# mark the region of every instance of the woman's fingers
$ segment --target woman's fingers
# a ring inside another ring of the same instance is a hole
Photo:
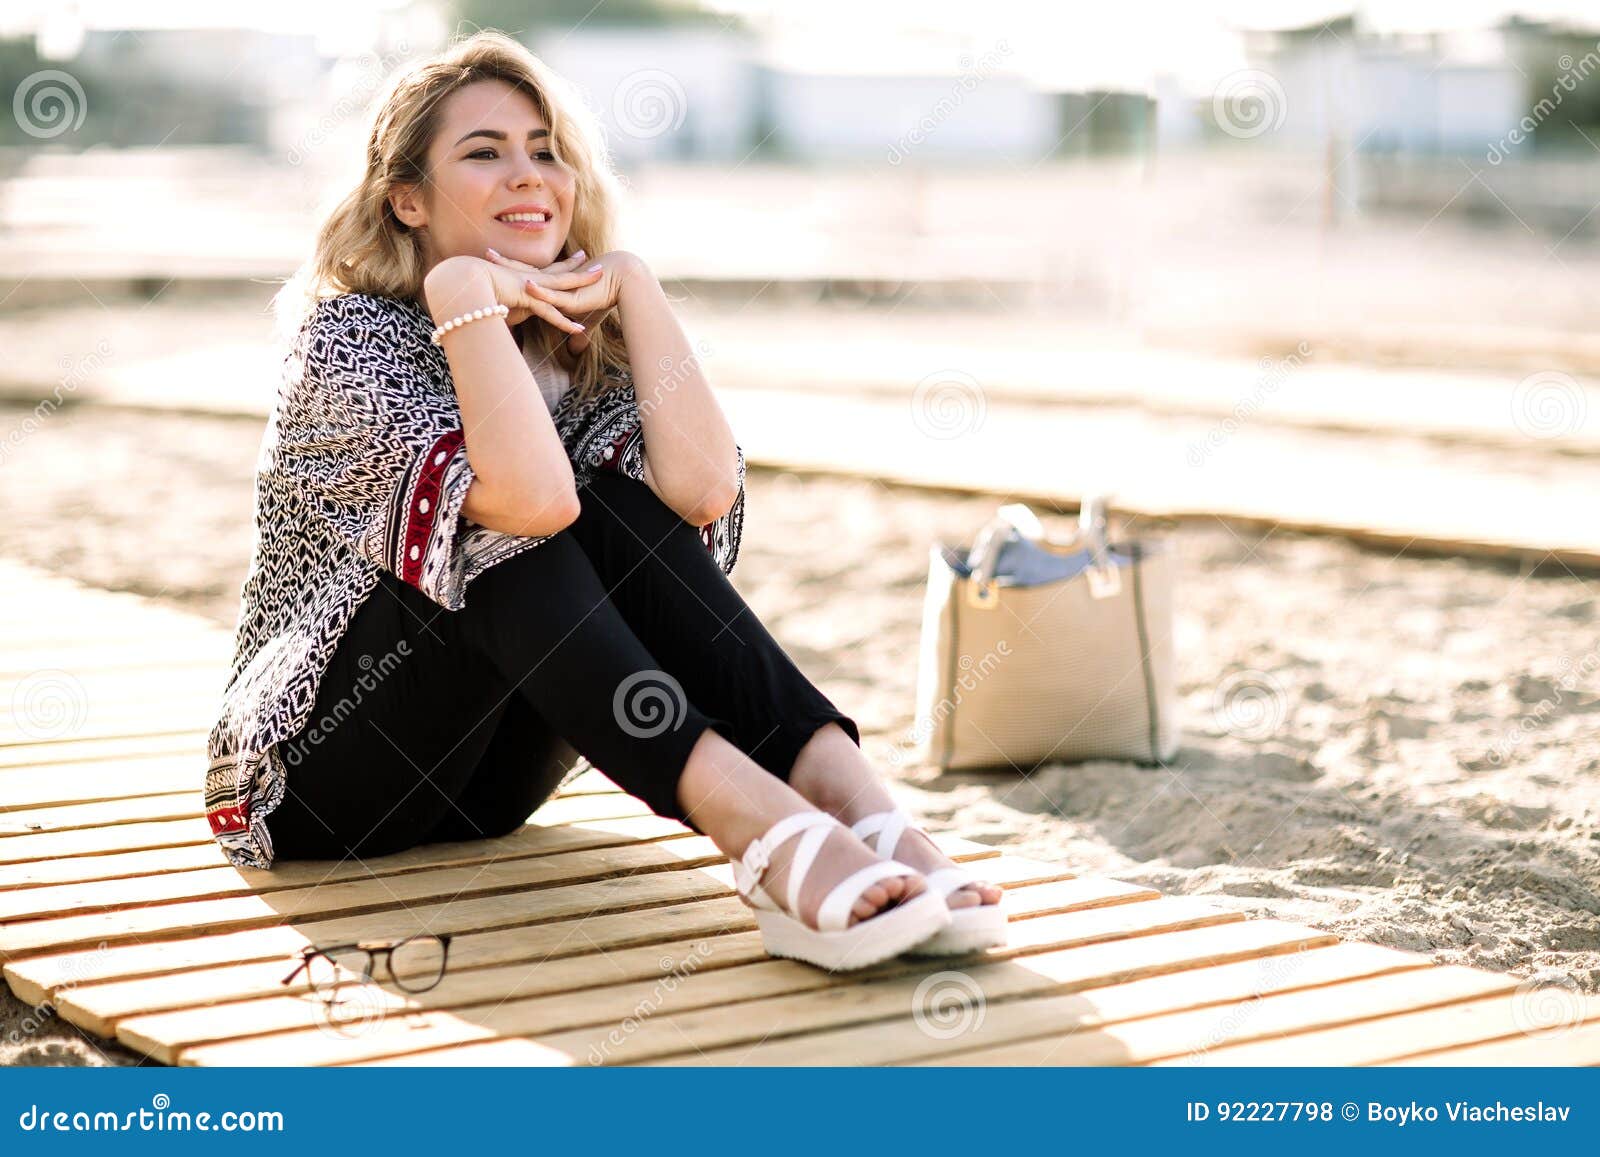
[[[545,278],[542,283],[546,287],[559,290],[574,289],[593,283],[604,276],[604,270],[570,272],[552,275]]]
[[[566,316],[557,305],[534,296],[530,296],[527,301],[527,305],[533,313],[557,328],[569,333],[580,333],[585,327]]]
[[[555,287],[529,281],[527,285],[528,290],[539,299],[552,304],[563,310],[575,313],[585,312],[590,307],[582,299],[577,292],[555,288]]]

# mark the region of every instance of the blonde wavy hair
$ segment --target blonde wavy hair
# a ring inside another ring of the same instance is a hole
[[[421,300],[425,271],[420,236],[396,217],[387,197],[400,184],[426,187],[431,177],[427,167],[428,148],[441,126],[443,102],[455,91],[482,80],[499,80],[528,95],[549,127],[551,151],[575,173],[573,221],[559,260],[580,249],[597,256],[614,249],[615,211],[620,189],[596,118],[568,83],[519,42],[497,30],[483,30],[455,39],[431,59],[416,63],[392,78],[377,105],[368,134],[364,171],[355,187],[336,202],[320,225],[312,255],[272,300],[281,339],[294,332],[318,301],[348,292]],[[577,359],[571,387],[582,401],[603,391],[612,375],[629,369],[618,312],[613,310],[589,332],[590,344]],[[543,357],[550,357],[565,335],[532,316],[518,326],[519,341],[532,334]]]

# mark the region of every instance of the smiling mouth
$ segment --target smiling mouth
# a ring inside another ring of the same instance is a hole
[[[508,214],[496,217],[496,221],[514,228],[534,228],[546,226],[553,221],[553,215],[548,213],[530,212]]]

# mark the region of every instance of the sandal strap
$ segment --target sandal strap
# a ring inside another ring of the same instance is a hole
[[[753,893],[771,861],[771,853],[789,839],[811,828],[837,824],[837,820],[823,812],[812,810],[792,813],[775,822],[765,833],[752,839],[738,860],[733,862],[733,873],[736,887],[740,893],[753,898]]]
[[[826,825],[818,824],[805,831],[790,863],[786,900],[788,913],[799,919],[801,889],[823,844],[835,829],[844,827],[836,821]]]
[[[880,857],[892,858],[902,835],[912,823],[911,817],[904,810],[896,808],[868,815],[857,821],[850,829],[859,837],[870,844]],[[876,840],[869,839],[876,833]]]
[[[972,875],[960,867],[952,866],[934,870],[924,874],[929,886],[941,895],[946,896],[964,886],[975,884],[978,882]]]
[[[830,890],[818,911],[818,929],[825,932],[844,930],[848,925],[852,907],[866,889],[881,879],[894,876],[919,874],[915,869],[893,860],[881,859],[865,866],[852,873]]]

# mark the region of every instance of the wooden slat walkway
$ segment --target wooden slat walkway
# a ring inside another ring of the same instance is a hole
[[[1013,935],[1006,949],[977,957],[897,961],[843,976],[766,956],[724,858],[710,841],[648,809],[591,770],[538,810],[521,832],[499,839],[432,845],[364,862],[287,862],[270,872],[233,869],[211,839],[200,806],[204,743],[231,644],[227,631],[132,596],[99,592],[6,563],[0,569],[8,598],[0,626],[0,962],[12,991],[30,1005],[49,1000],[67,1021],[171,1065],[948,1064],[1600,1064],[1600,998],[1571,998],[1562,1031],[1527,1033],[1537,1001],[1513,976],[1452,966],[1281,921],[1259,919],[1114,880],[1076,877],[1070,870],[948,836],[939,842],[1004,886]],[[306,989],[281,985],[299,946],[427,930],[454,932],[449,974],[433,991],[409,996],[388,982],[356,989],[334,1022]]]

